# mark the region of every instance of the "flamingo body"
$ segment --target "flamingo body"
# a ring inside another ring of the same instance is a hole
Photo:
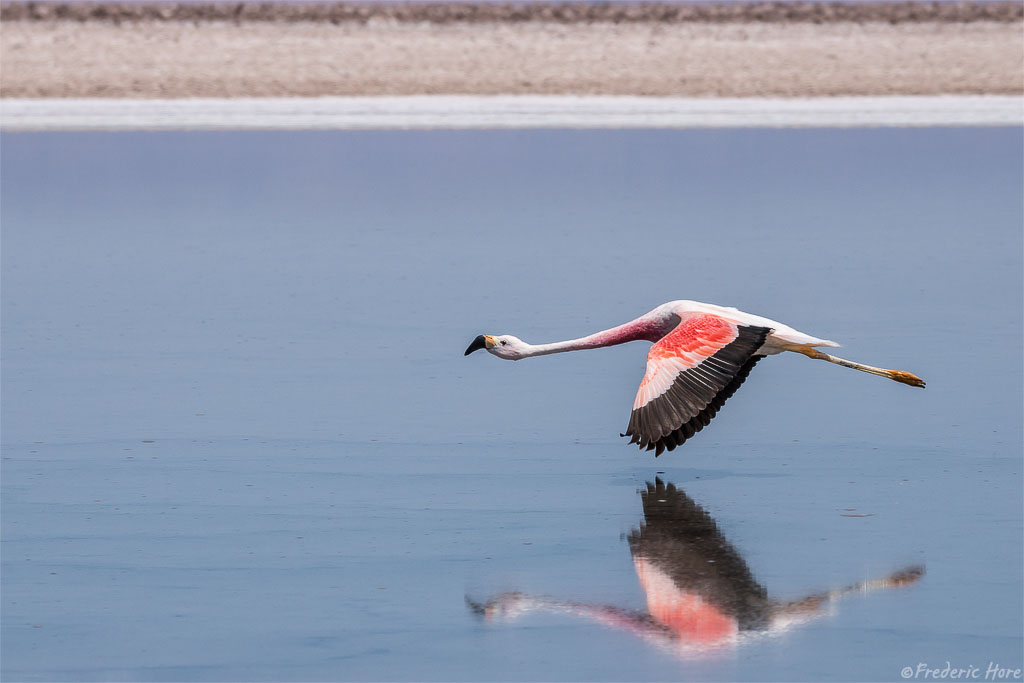
[[[780,322],[729,308],[686,300],[667,302],[631,322],[578,339],[539,345],[529,344],[511,335],[479,335],[466,350],[466,355],[482,348],[503,359],[513,360],[568,351],[598,348],[639,340],[654,342],[647,356],[646,370],[636,395],[625,435],[642,449],[654,450],[657,456],[682,444],[706,426],[744,381],[755,364],[765,356],[791,351],[923,388],[925,382],[911,373],[881,369],[837,358],[818,351],[816,347],[836,347],[835,342],[806,334]]]

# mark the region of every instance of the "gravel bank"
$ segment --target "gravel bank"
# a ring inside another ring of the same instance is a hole
[[[355,20],[297,18],[295,12],[337,12],[357,6],[222,6],[3,5],[0,94],[5,97],[274,97],[340,95],[482,94],[592,94],[703,97],[978,94],[1020,94],[1024,89],[1024,46],[1019,3],[924,5],[912,11],[931,11],[931,18],[908,20],[906,5],[864,5],[859,19],[841,18],[854,5],[752,6],[741,18],[725,21],[716,13],[736,12],[735,6],[675,7],[680,10],[705,12],[703,20],[666,19],[594,20],[590,13],[647,9],[652,14],[667,6],[574,6],[579,20],[545,19],[543,9],[555,11],[559,6],[539,5],[527,20],[454,20],[440,10],[482,12],[482,5],[383,6],[397,15]],[[834,20],[783,19],[784,10],[792,15],[837,16]],[[892,10],[891,20],[862,19],[887,7]],[[436,20],[413,20],[414,11],[439,13]],[[487,11],[512,12],[515,6],[497,5]],[[222,15],[231,7],[240,13],[231,20]],[[756,20],[757,7],[771,19]],[[168,16],[145,14],[160,10]]]

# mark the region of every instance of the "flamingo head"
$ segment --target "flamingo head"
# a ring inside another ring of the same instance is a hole
[[[527,356],[529,345],[513,335],[478,335],[466,350],[464,355],[468,355],[476,350],[485,349],[494,356],[509,360],[518,360]]]

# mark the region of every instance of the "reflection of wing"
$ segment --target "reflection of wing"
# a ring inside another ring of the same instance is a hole
[[[646,525],[630,534],[630,548],[647,597],[651,616],[677,631],[685,631],[688,637],[699,636],[695,631],[704,631],[707,638],[724,636],[730,628],[744,630],[767,626],[770,608],[765,589],[757,583],[743,559],[723,536],[712,518],[682,491],[658,479],[642,493]]]

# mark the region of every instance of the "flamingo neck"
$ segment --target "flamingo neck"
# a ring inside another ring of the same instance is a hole
[[[657,321],[641,318],[631,322],[581,338],[570,340],[537,345],[529,345],[528,350],[524,353],[524,357],[531,357],[571,351],[600,348],[638,340],[656,341],[664,335],[663,325]]]

